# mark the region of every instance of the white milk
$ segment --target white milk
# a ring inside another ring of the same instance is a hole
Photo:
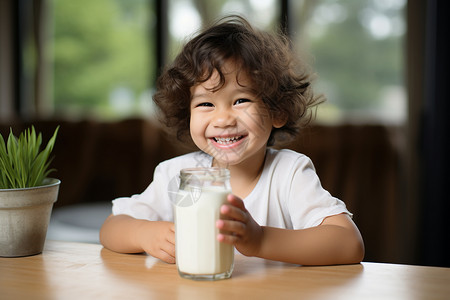
[[[224,190],[223,187],[218,188],[208,187],[197,191],[194,195],[198,200],[194,203],[188,191],[180,190],[177,197],[178,203],[174,207],[175,211],[176,241],[176,260],[179,272],[195,275],[201,275],[231,273],[233,267],[234,255],[234,246],[217,241],[217,236],[219,232],[215,225],[220,215],[220,206],[226,202],[226,197],[231,191]]]

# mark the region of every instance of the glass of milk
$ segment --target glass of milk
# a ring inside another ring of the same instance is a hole
[[[215,280],[229,278],[232,273],[234,261],[234,246],[220,242],[216,239],[219,231],[216,227],[216,222],[220,217],[220,208],[226,201],[226,196],[231,193],[229,170],[221,168],[192,168],[180,170],[180,183],[174,204],[176,248],[176,260],[178,271],[181,277],[198,280]]]

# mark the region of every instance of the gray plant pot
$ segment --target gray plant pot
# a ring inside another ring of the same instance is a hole
[[[48,178],[43,186],[29,188],[13,189],[0,189],[0,256],[5,257],[29,256],[41,253],[43,249],[53,205],[57,200],[61,180]]]

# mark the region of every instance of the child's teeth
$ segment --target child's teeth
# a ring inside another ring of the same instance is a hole
[[[236,137],[230,137],[224,138],[216,137],[215,140],[220,144],[230,144],[234,142],[240,138],[240,136]]]

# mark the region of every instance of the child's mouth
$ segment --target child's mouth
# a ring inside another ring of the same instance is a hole
[[[226,138],[220,137],[214,137],[213,140],[217,143],[223,145],[229,145],[234,143],[237,142],[243,138],[242,134],[241,136],[227,137]]]

